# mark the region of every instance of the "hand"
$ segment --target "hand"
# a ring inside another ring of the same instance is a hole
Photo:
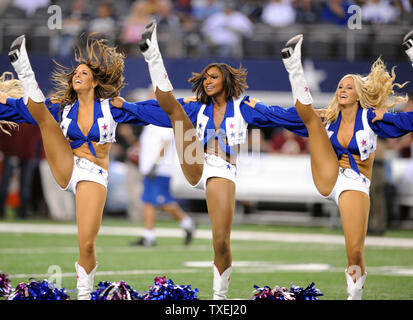
[[[126,100],[119,96],[117,97],[115,97],[110,100],[110,102],[113,106],[117,108],[122,108],[123,106],[123,104],[125,101]]]
[[[379,109],[374,109],[373,111],[375,114],[376,115],[374,119],[372,119],[372,123],[376,123],[374,122],[379,121],[383,119],[383,115],[387,112],[387,108],[381,108]]]
[[[183,101],[185,104],[191,102],[197,102],[197,98],[196,96],[192,96],[190,97],[185,97],[183,100]]]
[[[318,117],[323,118],[325,118],[326,113],[326,109],[315,109],[314,111]]]
[[[3,104],[7,104],[7,99],[9,98],[8,94],[0,91],[0,103]]]
[[[248,100],[244,100],[244,103],[248,105],[249,106],[254,109],[256,104],[260,102],[261,102],[261,101],[254,98],[251,98],[250,96],[249,101]]]

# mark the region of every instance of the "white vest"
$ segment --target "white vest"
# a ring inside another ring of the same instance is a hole
[[[248,123],[244,119],[240,111],[240,104],[243,98],[233,99],[234,111],[234,116],[225,118],[223,121],[225,121],[226,137],[228,144],[231,146],[245,143],[247,136],[247,131]],[[205,133],[205,129],[209,119],[204,113],[206,107],[205,103],[200,109],[197,116],[197,133],[199,140],[203,140]],[[213,121],[213,119],[210,120]]]
[[[369,158],[370,154],[374,153],[376,149],[377,141],[377,134],[373,131],[369,125],[368,120],[368,109],[362,108],[362,119],[363,129],[356,131],[356,140],[357,144],[360,154],[360,159],[363,161]],[[330,124],[328,122],[325,126],[329,139],[333,135],[333,131],[329,130]]]
[[[96,144],[102,144],[114,142],[116,141],[115,137],[115,133],[117,125],[117,122],[113,118],[110,109],[109,99],[101,99],[100,104],[103,116],[103,117],[97,119],[99,129],[100,139]],[[72,119],[68,118],[67,116],[74,104],[68,105],[64,107],[62,115],[62,119],[60,125],[63,133],[65,137],[69,140],[68,136],[67,131],[72,120]]]

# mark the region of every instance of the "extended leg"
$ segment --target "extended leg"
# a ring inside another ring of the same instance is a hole
[[[148,65],[151,78],[156,97],[161,107],[168,115],[171,121],[174,131],[176,147],[182,170],[186,178],[191,185],[197,185],[202,176],[204,156],[202,147],[196,136],[196,132],[191,122],[180,103],[177,101],[172,92],[173,88],[169,80],[158,45],[156,34],[156,22],[152,21],[146,25],[142,35],[142,39],[139,44],[142,53]]]
[[[298,35],[289,40],[286,44],[286,48],[282,49],[283,62],[289,74],[289,79],[291,84],[294,101],[298,113],[305,125],[309,134],[309,141],[311,160],[311,164],[313,179],[316,187],[321,194],[325,196],[330,194],[336,182],[338,174],[338,160],[321,120],[315,113],[312,106],[313,100],[306,82],[301,62],[301,46],[303,39],[302,35]]]
[[[70,146],[63,134],[59,125],[47,109],[44,103],[45,99],[43,94],[38,85],[28,57],[25,45],[25,38],[23,34],[12,43],[9,55],[12,64],[22,84],[24,92],[24,100],[30,113],[39,126],[41,133],[46,156],[56,182],[63,188],[67,186],[70,180],[73,168],[73,154]]]
[[[404,49],[412,64],[413,67],[413,30],[410,31],[410,32],[406,34],[403,40],[403,45],[402,43],[403,49]]]

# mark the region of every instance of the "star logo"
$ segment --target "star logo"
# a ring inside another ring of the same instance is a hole
[[[229,171],[231,168],[232,167],[228,164],[227,163],[226,167]]]
[[[167,73],[165,73],[164,76],[165,79],[169,78],[168,77]]]
[[[107,124],[105,124],[101,127],[105,130],[107,130],[108,127]]]
[[[105,140],[107,138],[107,134],[105,134],[103,136]]]
[[[234,138],[235,137],[235,133],[233,132],[230,134],[231,138]]]
[[[306,59],[304,62],[303,67],[308,86],[312,88],[312,92],[321,92],[320,85],[323,81],[327,79],[327,73],[323,70],[316,69],[312,60]]]
[[[305,86],[304,90],[305,88],[305,92],[308,92],[309,90],[308,86]]]
[[[202,129],[203,125],[200,123],[198,126],[199,129]]]
[[[61,129],[64,130],[65,128],[64,124],[63,126],[62,124]]]
[[[101,174],[103,174],[103,170],[101,168],[99,171],[99,174],[103,175]]]
[[[367,142],[366,140],[362,140],[361,143],[364,147],[365,146]]]
[[[231,130],[232,129],[234,128],[234,124],[232,122],[230,125]]]

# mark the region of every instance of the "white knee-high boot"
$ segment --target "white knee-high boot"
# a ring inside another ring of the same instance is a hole
[[[229,289],[230,276],[232,272],[232,267],[228,267],[220,276],[220,274],[217,268],[214,263],[213,268],[213,300],[225,300],[227,299],[228,287]]]
[[[17,73],[18,77],[22,84],[24,93],[24,101],[27,105],[29,97],[35,102],[39,103],[45,101],[45,97],[39,87],[37,82],[28,57],[25,44],[25,36],[23,35],[14,40],[10,48],[9,57],[12,65]]]
[[[156,28],[156,21],[152,20],[146,25],[144,30],[142,34],[142,38],[139,43],[140,49],[145,59],[148,64],[150,76],[152,81],[154,91],[156,91],[156,88],[164,92],[172,91],[173,89],[172,85],[170,81],[163,62],[162,56],[159,50],[157,39]]]
[[[94,279],[98,265],[96,264],[95,268],[88,274],[87,273],[85,269],[76,262],[75,265],[77,276],[77,284],[78,296],[78,300],[90,300],[91,298],[91,293],[93,290],[94,283]]]
[[[403,49],[404,49],[412,64],[413,67],[413,30],[410,31],[410,32],[406,34],[403,40],[403,45],[402,43]]]
[[[362,300],[362,295],[366,278],[367,273],[366,273],[355,281],[354,283],[352,276],[349,274],[347,269],[345,270],[345,274],[347,285],[347,290],[348,296],[347,300]]]
[[[286,43],[285,47],[282,51],[283,62],[286,69],[289,74],[289,78],[292,90],[294,105],[298,99],[302,104],[307,105],[312,104],[313,100],[308,86],[305,78],[303,69],[301,61],[301,47],[303,39],[303,35],[300,34],[292,38]]]

